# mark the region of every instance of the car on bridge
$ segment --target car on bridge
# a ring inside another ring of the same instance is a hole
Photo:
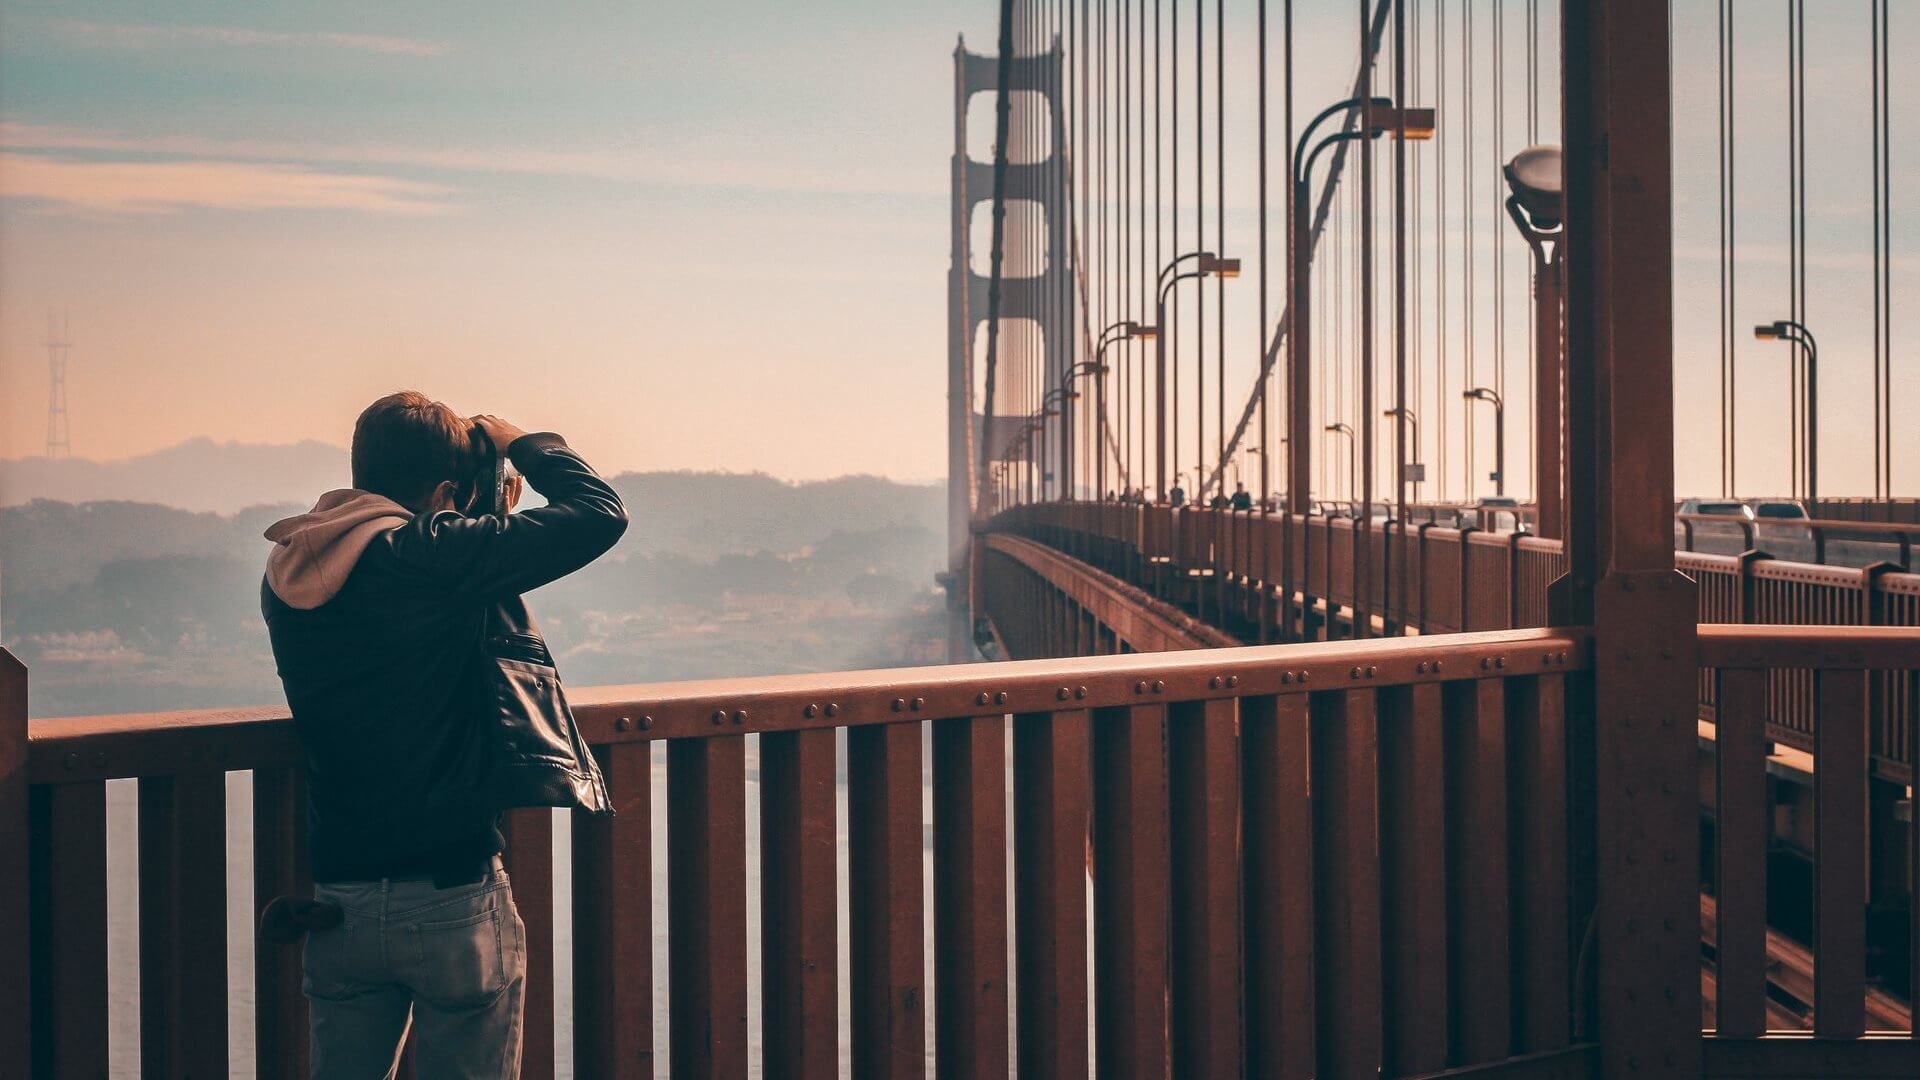
[[[1753,508],[1740,500],[1691,498],[1680,503],[1675,529],[1676,546],[1682,549],[1714,554],[1739,555],[1750,547],[1757,516]]]

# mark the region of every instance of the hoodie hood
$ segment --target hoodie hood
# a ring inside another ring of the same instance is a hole
[[[263,535],[275,545],[268,558],[266,577],[272,590],[286,605],[303,611],[318,608],[338,594],[366,548],[377,536],[409,523],[414,513],[387,497],[354,489],[338,489],[323,494],[309,512],[277,521]]]

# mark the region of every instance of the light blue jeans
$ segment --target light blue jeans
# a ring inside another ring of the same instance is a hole
[[[312,1080],[359,1080],[394,1076],[409,1024],[416,1025],[415,1073],[419,1080],[519,1077],[521,1058],[525,968],[525,930],[514,903],[506,872],[497,868],[477,883],[437,890],[430,880],[401,880],[316,884],[314,898],[341,906],[342,925],[308,935],[304,955],[304,989],[310,1005]]]

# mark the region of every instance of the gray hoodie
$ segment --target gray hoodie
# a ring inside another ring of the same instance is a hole
[[[387,497],[355,489],[336,489],[323,494],[309,512],[275,522],[263,535],[275,545],[268,559],[266,577],[273,592],[292,609],[309,610],[322,606],[339,592],[369,544],[380,534],[408,524],[414,513]]]

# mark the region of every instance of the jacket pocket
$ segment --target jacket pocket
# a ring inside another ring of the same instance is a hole
[[[554,668],[550,665],[496,656],[493,660],[496,715],[503,747],[509,760],[553,760],[577,767],[576,756],[570,737],[571,715]]]

